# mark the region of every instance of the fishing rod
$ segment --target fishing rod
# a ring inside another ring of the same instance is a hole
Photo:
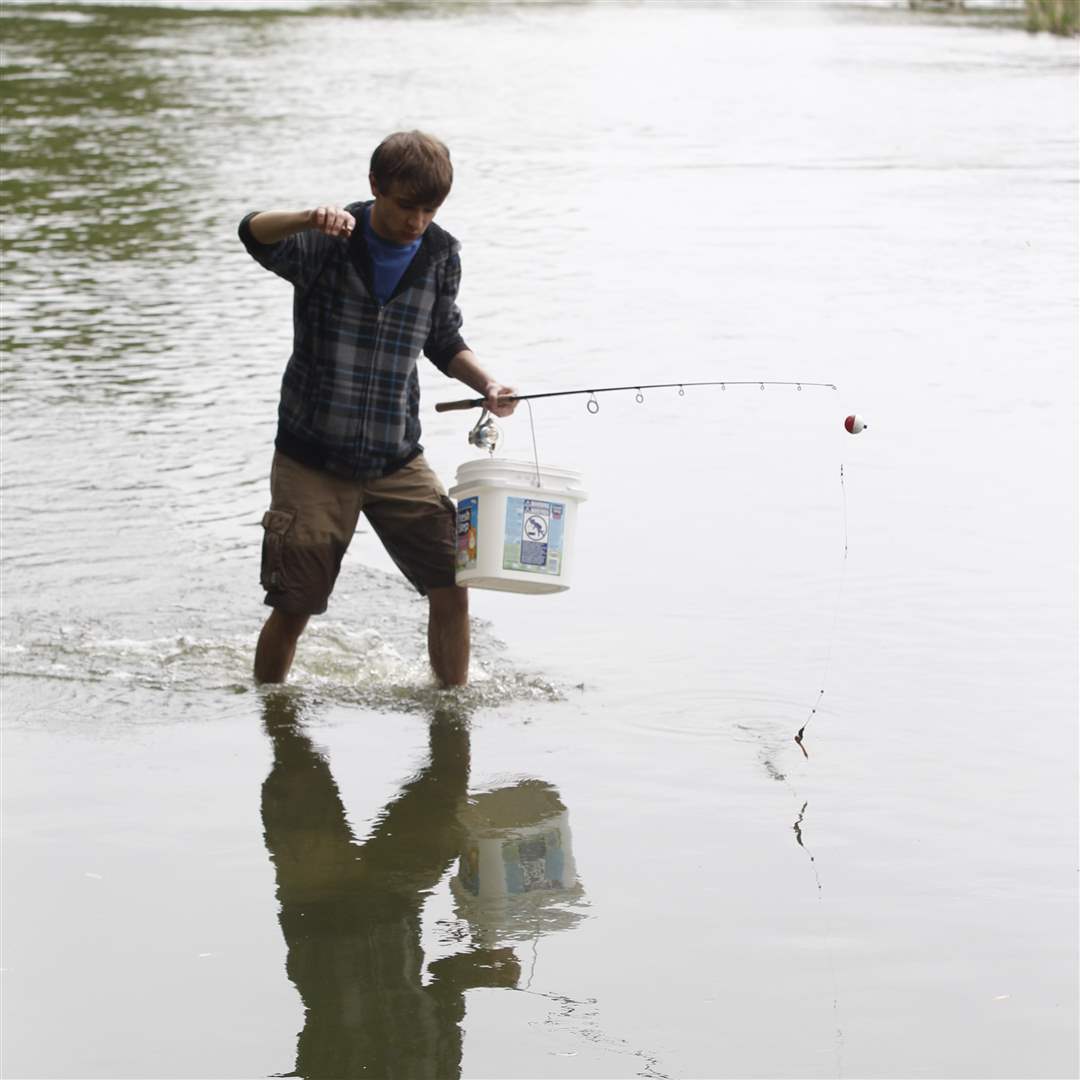
[[[500,395],[496,400],[500,403],[524,401],[528,404],[536,471],[536,484],[540,487],[540,467],[530,401],[571,396],[590,395],[585,407],[593,414],[600,412],[596,394],[635,391],[637,403],[644,403],[643,390],[678,388],[679,396],[684,396],[686,387],[699,387],[758,386],[762,392],[768,387],[793,387],[800,392],[804,388],[838,390],[836,384],[825,382],[754,380],[727,380],[693,381],[586,388],[521,395],[515,394]],[[469,443],[493,454],[501,433],[493,420],[487,418],[486,397],[435,403],[436,412],[460,411],[483,407],[484,411],[468,436]],[[843,465],[840,466],[840,481],[843,510],[843,555],[841,579],[833,614],[833,628],[822,683],[827,675],[831,659],[837,617],[843,590],[848,551],[846,494]],[[822,686],[806,720],[795,735],[794,740],[805,758],[810,757],[803,742],[806,728],[816,715],[825,691]],[[849,434],[858,435],[868,427],[858,414],[850,414],[844,418],[843,426]],[[802,847],[800,831],[801,816],[796,826],[797,838]]]
[[[500,402],[523,401],[569,396],[591,395],[587,407],[591,413],[599,412],[599,405],[594,396],[600,393],[636,391],[639,403],[644,400],[642,392],[647,389],[678,388],[681,397],[687,387],[700,387],[757,386],[762,390],[777,386],[795,387],[800,392],[804,387],[837,390],[837,386],[831,383],[815,382],[761,380],[722,380],[718,381],[697,381],[656,384],[638,384],[623,386],[588,388],[521,395],[507,395],[498,397]],[[486,398],[477,398],[435,403],[435,411],[441,412],[472,409],[484,406]]]

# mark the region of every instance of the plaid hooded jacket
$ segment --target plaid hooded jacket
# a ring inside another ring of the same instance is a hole
[[[416,362],[421,351],[444,373],[457,353],[468,347],[460,335],[462,317],[456,302],[461,272],[458,241],[434,223],[427,227],[420,247],[386,304],[380,307],[374,296],[372,267],[361,224],[369,200],[345,207],[358,221],[350,238],[332,238],[310,229],[273,244],[261,244],[252,236],[249,213],[240,223],[239,236],[252,258],[294,285],[293,350],[283,377],[275,445],[282,453],[306,465],[351,478],[367,478],[392,473],[420,453],[419,384]]]

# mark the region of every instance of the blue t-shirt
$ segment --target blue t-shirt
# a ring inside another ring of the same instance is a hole
[[[375,298],[380,305],[386,304],[422,242],[422,238],[405,245],[396,244],[379,237],[372,227],[370,221],[370,207],[367,207],[363,216],[364,237],[371,257]]]

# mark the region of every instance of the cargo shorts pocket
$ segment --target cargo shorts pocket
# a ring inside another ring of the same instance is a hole
[[[281,592],[286,588],[285,573],[285,549],[286,537],[296,517],[295,512],[279,510],[269,510],[263,516],[262,523],[264,530],[260,579],[262,587],[268,592]]]

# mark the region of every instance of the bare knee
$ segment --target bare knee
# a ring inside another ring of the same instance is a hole
[[[273,609],[266,623],[266,628],[274,634],[295,644],[305,629],[310,617],[309,615],[285,612],[279,609]]]

